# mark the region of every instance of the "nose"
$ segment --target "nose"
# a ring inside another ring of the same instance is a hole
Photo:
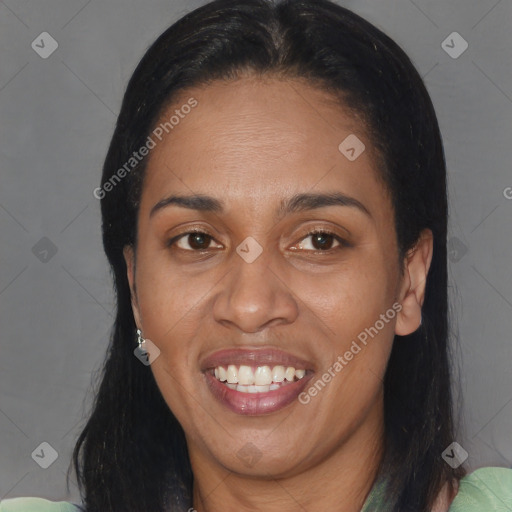
[[[237,328],[241,331],[248,333],[255,333],[271,326],[286,325],[294,322],[298,314],[298,305],[291,290],[287,285],[284,273],[279,271],[279,265],[272,264],[270,255],[264,251],[256,260],[250,264],[235,254],[232,269],[221,282],[222,289],[216,297],[213,309],[214,319],[225,326]]]

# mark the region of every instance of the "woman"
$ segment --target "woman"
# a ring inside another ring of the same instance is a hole
[[[114,273],[117,296],[117,316],[103,377],[90,418],[75,447],[74,461],[86,511],[224,511],[255,510],[467,512],[512,509],[512,470],[484,467],[468,475],[463,465],[463,449],[456,442],[450,392],[446,250],[447,208],[444,154],[435,112],[421,78],[403,51],[381,31],[351,12],[328,1],[217,0],[190,13],[167,30],[147,52],[130,80],[104,167],[101,187],[94,192],[101,200],[104,246]],[[3,501],[0,511],[79,510],[75,505],[22,498]]]

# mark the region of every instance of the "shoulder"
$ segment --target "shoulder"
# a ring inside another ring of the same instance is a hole
[[[71,503],[62,501],[58,502],[50,501],[42,498],[34,497],[21,497],[2,500],[0,503],[0,512],[82,512],[83,510],[76,505]]]
[[[460,480],[458,492],[449,509],[449,512],[477,512],[484,511],[486,512],[512,510],[512,469],[499,467],[485,467],[477,469]]]

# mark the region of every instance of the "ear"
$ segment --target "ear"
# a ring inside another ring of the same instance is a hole
[[[136,291],[135,282],[135,252],[132,246],[127,245],[123,249],[123,253],[127,269],[127,276],[129,284],[130,289],[132,310],[137,328],[141,329],[140,315]]]
[[[431,262],[433,253],[433,235],[431,229],[424,229],[414,247],[407,254],[404,261],[404,274],[399,297],[399,301],[402,305],[402,310],[398,313],[395,328],[395,333],[402,336],[410,334],[416,330],[421,324],[421,310],[424,300],[427,277]]]

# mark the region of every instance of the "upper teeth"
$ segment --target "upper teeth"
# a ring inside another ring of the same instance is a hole
[[[231,384],[254,385],[259,385],[264,386],[273,383],[279,383],[285,380],[291,382],[296,376],[299,380],[304,377],[306,372],[304,369],[296,369],[292,366],[287,367],[279,365],[273,367],[263,366],[256,367],[254,371],[251,366],[242,365],[238,367],[234,365],[228,365],[226,370],[222,365],[214,369],[215,377],[222,382],[226,381]]]

